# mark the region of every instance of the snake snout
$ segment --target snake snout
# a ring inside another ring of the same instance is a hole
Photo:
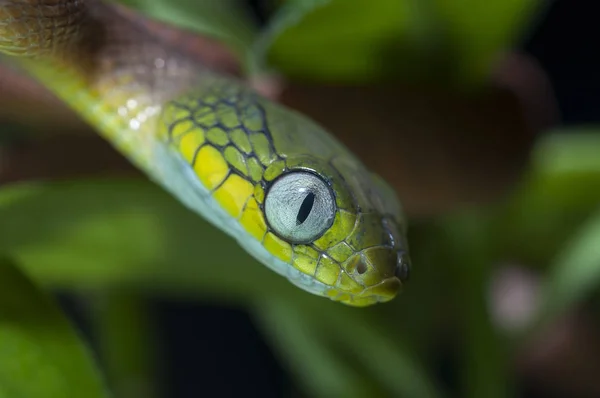
[[[382,246],[366,248],[354,258],[353,274],[355,278],[361,282],[364,286],[371,287],[379,284],[383,281],[389,279],[398,279],[404,281],[397,275],[403,275],[404,271],[399,271],[405,268],[406,260],[395,249]]]
[[[402,288],[403,281],[407,280],[410,263],[407,255],[403,250],[385,245],[368,247],[356,253],[343,263],[343,273],[339,283],[336,287],[336,295],[332,297],[335,301],[340,301],[353,306],[364,306],[379,302],[387,302],[394,298]]]

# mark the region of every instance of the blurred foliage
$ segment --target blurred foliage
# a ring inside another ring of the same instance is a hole
[[[311,396],[376,397],[395,396],[433,398],[442,396],[417,360],[417,356],[401,338],[390,329],[385,319],[364,311],[358,312],[351,308],[328,305],[324,309],[320,299],[289,298],[279,296],[258,301],[254,311],[265,331],[280,353],[285,354],[283,360],[288,362],[309,391]]]
[[[78,292],[99,291],[98,329],[104,331],[111,379],[116,390],[125,390],[118,386],[148,370],[139,358],[144,355],[131,341],[148,341],[140,336],[117,333],[125,319],[130,330],[141,329],[145,321],[135,303],[135,295],[159,293],[248,306],[281,357],[312,396],[366,396],[440,397],[448,394],[434,380],[435,346],[443,337],[461,341],[461,396],[512,396],[513,380],[508,364],[520,334],[503,335],[491,324],[489,303],[485,299],[492,271],[503,261],[535,268],[544,276],[543,299],[536,318],[521,332],[527,333],[557,317],[592,294],[600,279],[600,191],[599,130],[583,131],[556,131],[537,142],[528,171],[519,188],[501,203],[464,209],[432,219],[411,222],[410,239],[415,271],[408,290],[392,303],[358,311],[305,293],[249,258],[234,241],[185,209],[159,187],[138,179],[93,179],[70,181],[20,183],[0,189],[0,250],[42,286]],[[430,84],[483,84],[492,64],[527,25],[540,2],[532,0],[458,1],[404,1],[288,0],[275,10],[268,25],[261,30],[234,0],[122,1],[156,18],[189,29],[216,36],[236,49],[252,74],[266,73],[272,68],[287,76],[314,80],[361,83],[387,80],[426,81]],[[21,275],[3,261],[0,274],[0,397],[10,387],[29,397],[69,396],[49,383],[45,395],[35,394],[24,371],[64,372],[72,391],[86,391],[78,396],[103,396],[89,359],[54,307]],[[5,354],[15,344],[23,344],[19,355]],[[67,361],[77,364],[72,372],[61,366]],[[7,358],[25,361],[17,368]],[[130,347],[127,353],[113,347]]]
[[[0,290],[0,397],[7,398],[25,397],[30,398],[72,398],[79,397],[100,398],[108,396],[87,349],[80,341],[77,335],[51,298],[39,290],[5,258],[0,258],[0,279],[2,286]]]
[[[157,385],[153,383],[160,367],[156,347],[160,347],[160,341],[155,340],[154,325],[147,309],[147,302],[137,292],[117,291],[106,289],[102,290],[98,289],[93,295],[87,294],[88,302],[95,333],[98,338],[97,345],[108,382],[115,397],[139,398],[159,398]]]
[[[600,171],[593,159],[583,160],[584,153],[595,156],[580,140],[600,146],[600,134],[569,134],[559,131],[539,143],[529,174],[518,191],[503,204],[465,210],[416,224],[411,232],[411,246],[418,269],[406,293],[391,304],[360,312],[305,294],[248,257],[232,240],[186,210],[155,185],[139,180],[95,180],[20,184],[0,190],[0,251],[9,254],[38,281],[49,287],[78,291],[112,289],[166,293],[182,297],[252,304],[259,320],[293,369],[315,392],[334,391],[345,396],[359,396],[360,390],[374,397],[392,391],[407,397],[439,397],[430,378],[423,370],[432,342],[439,338],[439,328],[450,320],[437,320],[441,302],[448,313],[463,314],[467,329],[463,331],[472,357],[467,359],[469,387],[479,380],[490,396],[505,396],[497,388],[508,385],[501,368],[509,343],[492,330],[485,301],[481,299],[495,263],[508,259],[529,264],[533,258],[539,266],[551,264],[547,277],[547,307],[543,307],[545,319],[559,316],[565,308],[588,296],[600,275],[600,258],[595,241],[600,238],[596,215],[599,192],[589,188],[600,183]],[[565,167],[565,160],[578,148],[584,148],[576,158],[577,167]],[[314,378],[315,365],[328,369]],[[351,386],[338,380],[354,380]],[[471,396],[483,396],[479,388]]]
[[[415,0],[293,0],[283,1],[275,7],[267,25],[262,30],[244,9],[240,0],[155,0],[151,1],[119,0],[154,18],[221,39],[241,54],[243,63],[252,74],[265,74],[272,69],[287,77],[329,82],[357,83],[389,81],[422,82],[455,85],[480,83],[486,79],[493,63],[525,30],[532,18],[543,4],[540,0],[499,0],[484,2],[473,0],[448,1],[444,0],[425,1]]]
[[[500,55],[499,51],[508,48],[539,5],[539,0],[488,1],[466,0],[455,1],[385,0],[372,1],[362,0],[289,0],[276,12],[270,25],[257,40],[256,49],[260,59],[287,76],[331,82],[365,82],[397,80],[412,82],[417,81],[440,84],[480,83],[488,74],[493,61]]]

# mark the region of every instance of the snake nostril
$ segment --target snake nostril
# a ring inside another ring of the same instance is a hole
[[[395,271],[395,276],[403,282],[408,281],[410,274],[410,263],[407,256],[404,252],[400,251],[399,250],[398,255],[397,263]]]
[[[357,266],[356,270],[358,274],[362,275],[363,274],[367,271],[367,265],[362,261],[360,261]]]

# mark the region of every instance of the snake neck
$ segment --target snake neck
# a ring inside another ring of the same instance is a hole
[[[56,95],[71,106],[76,112],[137,166],[152,174],[158,173],[153,156],[160,142],[160,118],[166,104],[192,91],[201,98],[203,94],[202,85],[220,80],[219,75],[207,68],[201,60],[173,45],[146,24],[122,7],[95,2],[83,2],[71,1],[59,8],[38,23],[50,28],[48,38],[32,33],[19,48],[13,48],[12,53],[24,56],[17,58],[20,65],[39,80]],[[63,20],[67,12],[70,16],[67,23]],[[59,18],[62,23],[58,24],[51,18]],[[227,78],[229,84],[234,84],[235,80]]]

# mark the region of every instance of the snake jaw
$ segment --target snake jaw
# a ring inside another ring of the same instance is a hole
[[[341,292],[338,290],[333,290],[328,293],[328,296],[333,300],[352,307],[366,307],[378,303],[382,303],[390,301],[397,295],[400,290],[402,285],[398,278],[393,277],[383,280],[378,284],[369,288],[367,288],[360,293],[356,294],[352,294],[347,292]]]

